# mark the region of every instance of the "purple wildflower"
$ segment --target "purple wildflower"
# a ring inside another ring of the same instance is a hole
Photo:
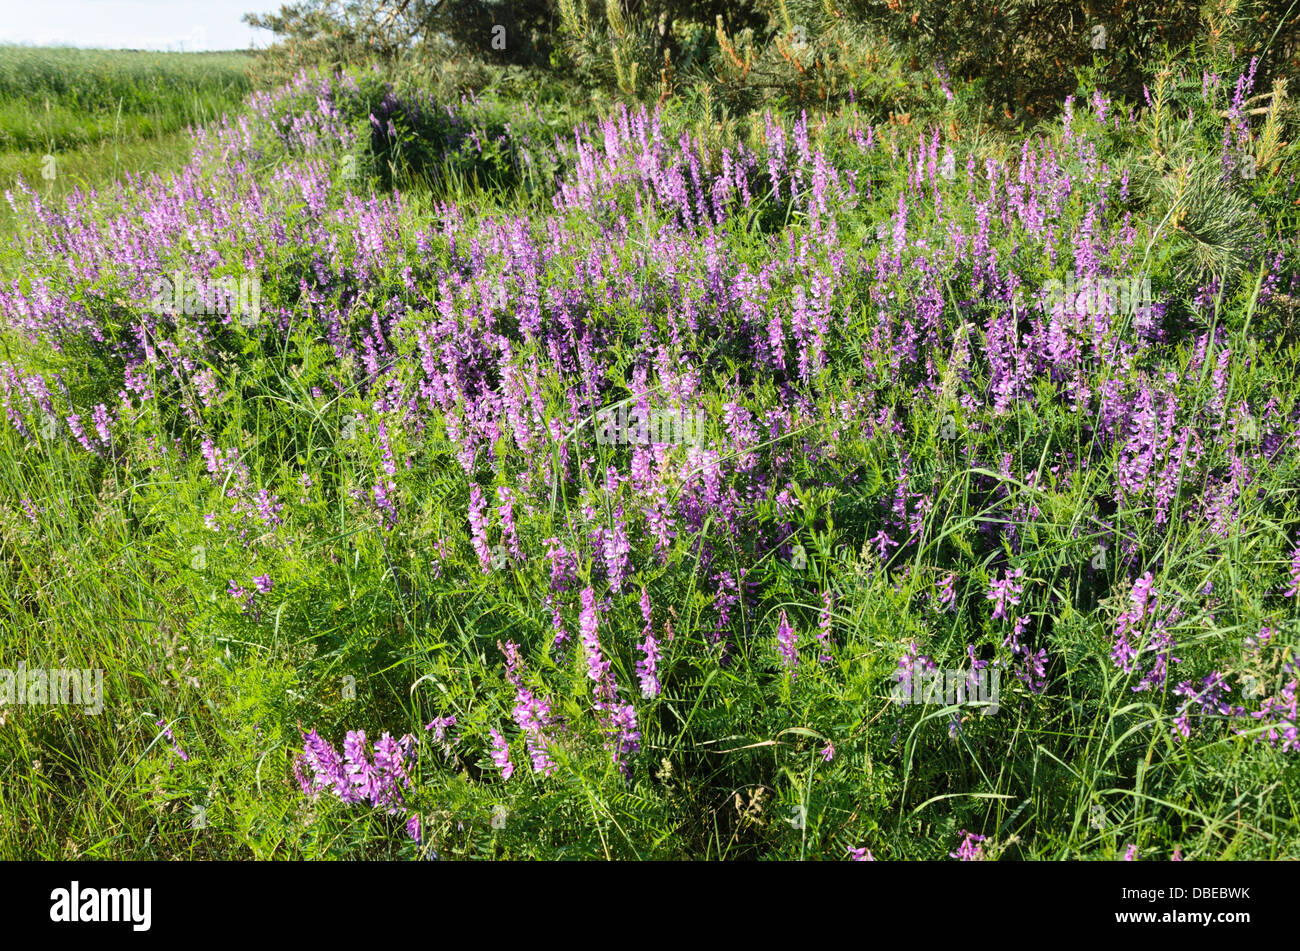
[[[429,723],[425,725],[424,729],[433,731],[434,740],[441,742],[445,740],[445,731],[450,727],[455,725],[457,721],[456,716],[452,715],[444,717],[436,717]]]
[[[994,602],[994,610],[992,616],[994,620],[1003,619],[1007,617],[1006,609],[1008,605],[1019,605],[1023,587],[1019,580],[1023,575],[1023,569],[1016,569],[1005,575],[1003,579],[992,581],[986,598]]]
[[[939,593],[938,598],[939,603],[945,611],[955,611],[956,599],[954,587],[957,576],[956,572],[951,572],[939,583],[938,590]]]
[[[490,571],[492,563],[492,557],[491,550],[487,542],[486,515],[486,503],[481,488],[476,484],[472,484],[470,488],[470,499],[468,513],[468,518],[471,529],[471,541],[482,569],[486,573]]]
[[[644,656],[637,662],[636,669],[643,697],[650,698],[657,696],[662,689],[658,678],[658,665],[660,658],[660,647],[653,635],[651,605],[647,591],[643,585],[641,595],[640,606],[645,625],[642,632],[643,639],[639,648]]]
[[[983,860],[987,857],[983,852],[983,843],[987,837],[982,835],[968,832],[962,828],[961,833],[964,837],[957,850],[953,853],[949,853],[950,857],[965,861],[974,861]]]
[[[502,778],[506,780],[510,779],[514,771],[514,767],[510,760],[509,748],[505,738],[493,727],[489,732],[491,737],[493,749],[491,757],[495,765],[501,770]]]
[[[351,804],[368,804],[391,815],[399,814],[403,805],[402,789],[409,789],[411,781],[406,765],[413,755],[414,738],[408,734],[397,740],[385,732],[373,747],[373,762],[366,746],[365,731],[350,731],[346,734],[342,759],[333,747],[313,730],[303,733],[305,747],[295,763],[295,773],[305,793],[312,796],[326,790],[332,791],[341,801]]]
[[[163,735],[169,742],[175,754],[183,761],[188,761],[190,756],[182,749],[175,739],[171,729],[167,725],[165,720],[161,719],[156,724],[163,728]]]
[[[789,623],[785,610],[780,611],[777,635],[778,647],[787,668],[795,668],[798,662],[797,643],[797,635]]]
[[[1300,545],[1293,551],[1290,570],[1291,587],[1284,591],[1284,596],[1289,597],[1300,597]]]

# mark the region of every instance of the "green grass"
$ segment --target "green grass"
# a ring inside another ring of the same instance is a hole
[[[68,149],[110,139],[149,138],[215,119],[238,103],[251,87],[247,74],[250,54],[238,52],[204,53],[171,53],[132,51],[104,51],[67,48],[0,46],[0,150]]]
[[[248,71],[251,55],[243,52],[175,53],[94,50],[0,45],[0,192],[13,188],[20,177],[53,200],[77,190],[101,189],[129,174],[146,174],[176,169],[189,157],[190,145],[185,129],[213,121],[238,106],[251,87]],[[12,228],[12,214],[6,203],[0,213],[0,235]]]

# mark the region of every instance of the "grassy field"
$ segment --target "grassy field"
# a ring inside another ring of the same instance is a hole
[[[582,858],[933,859],[1300,858],[1300,742],[1296,704],[1300,639],[1300,194],[1296,112],[1283,89],[1253,89],[1251,64],[1229,58],[1162,70],[1147,103],[1126,103],[1082,83],[1058,114],[1020,136],[997,135],[938,87],[902,124],[855,103],[817,114],[757,113],[710,127],[683,108],[617,109],[572,129],[572,113],[491,92],[446,101],[369,74],[313,75],[251,97],[197,135],[176,173],[49,214],[20,194],[12,240],[0,249],[0,692],[18,670],[101,672],[92,701],[52,703],[46,689],[0,708],[0,858]],[[64,92],[103,109],[112,94]]]
[[[0,46],[0,192],[13,188],[19,177],[40,189],[47,199],[60,198],[76,189],[102,188],[128,175],[172,171],[184,164],[193,145],[184,130],[215,120],[240,104],[251,87],[247,74],[248,53],[166,53],[37,47]],[[12,216],[7,204],[0,211],[0,230],[6,230]]]

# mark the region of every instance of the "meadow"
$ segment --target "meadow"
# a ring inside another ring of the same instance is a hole
[[[238,106],[253,86],[248,75],[249,56],[244,53],[166,53],[0,45],[0,192],[13,188],[19,178],[39,186],[48,197],[60,198],[76,189],[89,190],[133,174],[178,170],[190,156],[189,128],[213,121]],[[7,203],[0,212],[0,230],[8,231],[13,215]]]
[[[312,72],[229,105],[238,84],[205,67],[164,104],[109,80],[84,95],[48,71],[17,80],[0,64],[0,100],[133,115],[139,135],[160,111],[188,146],[183,165],[53,197],[36,181],[13,185],[11,239],[0,251],[0,487],[0,712],[0,855],[8,858],[1219,859],[1300,858],[1300,753],[1296,650],[1300,643],[1298,115],[1283,80],[1261,88],[1250,58],[1167,61],[1134,103],[1088,83],[1028,131],[992,132],[942,77],[903,120],[863,99],[819,111],[772,108],[711,125],[677,104],[558,108],[490,91],[453,97],[367,70]],[[14,676],[25,671],[102,671],[99,712]],[[28,141],[4,118],[7,148],[38,151],[62,119]],[[103,123],[73,120],[87,147],[113,140]]]

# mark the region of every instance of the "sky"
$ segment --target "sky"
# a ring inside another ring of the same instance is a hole
[[[255,30],[240,21],[245,12],[276,12],[283,3],[272,0],[0,0],[0,43],[186,51],[246,49],[251,45],[265,48],[274,38],[268,30]]]

